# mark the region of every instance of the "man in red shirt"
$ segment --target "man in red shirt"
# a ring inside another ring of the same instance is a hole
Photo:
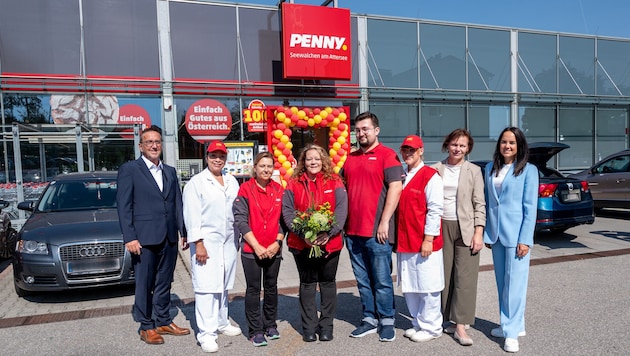
[[[403,168],[395,151],[379,143],[378,138],[380,131],[378,117],[371,112],[364,112],[355,117],[355,131],[360,149],[350,154],[343,168],[342,174],[346,180],[349,208],[346,226],[346,241],[362,304],[363,316],[361,325],[349,335],[358,338],[379,331],[379,341],[393,341],[395,337],[394,323],[395,319],[394,292],[391,275],[392,255],[392,245],[395,231],[394,216],[402,189]]]

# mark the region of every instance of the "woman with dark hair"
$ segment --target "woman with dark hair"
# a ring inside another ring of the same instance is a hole
[[[276,321],[278,300],[277,285],[277,280],[281,262],[281,255],[284,232],[280,222],[282,206],[281,201],[284,190],[281,185],[271,179],[274,168],[273,154],[267,152],[262,152],[255,157],[251,179],[241,185],[233,206],[235,229],[241,233],[243,239],[242,244],[241,257],[246,283],[245,310],[249,331],[248,335],[254,346],[267,346],[266,336],[273,340],[280,338]],[[263,306],[261,315],[260,301],[261,279],[264,292]]]
[[[309,342],[316,341],[318,332],[320,341],[331,341],[333,337],[333,320],[335,315],[337,294],[336,283],[336,274],[341,250],[343,246],[341,231],[347,218],[348,200],[346,190],[341,179],[334,173],[331,161],[327,153],[322,147],[315,145],[307,145],[301,152],[292,178],[288,183],[284,193],[282,205],[283,219],[289,231],[288,244],[290,250],[294,255],[299,275],[299,299],[304,341]],[[305,211],[310,208],[316,208],[328,202],[337,219],[330,231],[319,233],[312,243],[293,229],[292,223],[297,211]],[[324,254],[320,257],[309,257],[310,251],[313,245],[321,247]],[[320,292],[321,313],[318,319],[316,299],[316,291],[318,283]]]
[[[469,132],[464,129],[455,129],[443,140],[442,151],[448,153],[448,158],[434,165],[443,179],[444,205],[442,218],[443,250],[445,285],[442,295],[442,312],[445,319],[454,323],[445,327],[445,332],[451,334],[461,345],[470,346],[473,342],[466,332],[466,328],[474,323],[475,317],[477,286],[480,257],[479,252],[483,247],[483,232],[486,221],[486,205],[484,195],[484,183],[482,171],[478,166],[466,161],[466,155],[471,153],[475,142]]]
[[[518,336],[525,336],[525,324],[524,317],[530,258],[530,248],[533,244],[536,219],[539,177],[537,168],[528,162],[528,146],[525,136],[521,130],[515,127],[508,127],[502,131],[494,152],[493,161],[485,168],[485,194],[487,205],[487,220],[484,241],[492,250],[493,259],[500,311],[500,326],[491,330],[492,337],[505,337],[504,350],[508,352],[519,352]]]

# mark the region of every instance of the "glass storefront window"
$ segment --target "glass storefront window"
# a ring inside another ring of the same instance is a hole
[[[374,113],[379,119],[380,132],[378,141],[398,152],[400,144],[407,135],[419,133],[418,106],[418,102],[386,102],[372,101],[370,104],[370,112]]]
[[[567,144],[572,147],[563,151],[558,154],[558,168],[562,170],[571,170],[588,167],[592,164],[593,140],[594,135],[593,128],[594,112],[592,107],[576,107],[572,108],[566,107],[561,107],[558,112],[559,122],[559,142]]]
[[[247,23],[247,26],[241,26],[240,39],[241,43],[242,55],[241,75],[243,80],[270,82],[282,78],[281,51],[281,36],[279,16],[279,11],[272,11],[248,8],[239,8],[238,11],[240,24]]]
[[[466,90],[466,42],[466,27],[426,24],[420,24],[420,87],[431,89],[447,89]]]
[[[611,154],[622,150],[626,148],[628,143],[628,109],[624,108],[598,108],[596,111],[596,133],[595,162]]]
[[[468,33],[468,45],[469,49],[468,68],[468,90],[477,90],[510,91],[510,80],[511,76],[510,71],[511,66],[510,59],[510,31],[504,31],[483,29],[469,28]]]
[[[418,88],[418,47],[417,24],[413,22],[406,22],[368,19],[367,33],[369,53],[368,58],[368,78],[369,86],[379,87]]]
[[[518,92],[541,93],[557,93],[556,80],[556,38],[554,35],[519,32],[518,37]]]
[[[617,96],[621,95],[630,96],[630,63],[627,58],[630,58],[630,41],[597,40],[597,90],[596,95],[606,95]]]
[[[86,72],[87,76],[98,76],[159,78],[159,60],[156,0],[103,0],[101,1],[83,1],[83,8]]]
[[[594,39],[590,38],[581,38],[575,37],[559,36],[559,61],[558,65],[559,71],[559,93],[566,94],[594,94],[595,87],[594,82],[595,77],[594,72],[595,48]]]
[[[28,1],[2,1],[0,16],[0,33],[2,34],[0,42],[0,56],[2,73],[35,73],[45,75],[72,75],[76,76],[81,74],[81,60],[80,56],[81,30],[79,20],[79,6],[76,0],[32,0]]]
[[[169,2],[171,26],[171,36],[174,78],[199,79],[238,80],[238,73],[236,17],[235,7],[206,5],[208,4]],[[259,41],[256,37],[253,41]]]
[[[424,150],[424,160],[428,163],[439,161],[445,158],[446,154],[441,151],[442,144],[445,136],[449,134],[453,129],[466,127],[466,109],[465,104],[451,104],[423,103],[421,107],[421,136],[425,145]]]
[[[508,104],[500,105],[502,104],[495,105],[471,104],[468,111],[468,128],[474,140],[474,149],[468,158],[471,160],[491,160],[496,146],[496,143],[502,130],[510,124],[510,107]]]

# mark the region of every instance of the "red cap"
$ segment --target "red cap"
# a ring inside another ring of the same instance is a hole
[[[401,145],[401,147],[405,147],[405,146],[417,149],[423,147],[423,142],[421,138],[419,136],[415,135],[408,135],[403,141]]]
[[[227,154],[227,149],[224,143],[220,141],[212,141],[208,147],[207,152],[208,153],[214,152],[217,151]]]

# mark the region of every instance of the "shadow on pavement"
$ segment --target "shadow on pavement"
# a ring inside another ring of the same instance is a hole
[[[25,296],[24,299],[30,302],[55,304],[56,303],[81,302],[88,301],[92,301],[115,298],[134,295],[134,284],[129,285],[115,286],[106,286],[95,288],[80,290],[56,291],[48,291],[40,293],[35,292],[31,295]]]
[[[622,209],[598,209],[596,212],[596,217],[613,218],[615,219],[630,220],[630,210]]]
[[[560,233],[552,233],[545,232],[541,233],[536,233],[535,238],[535,243],[538,245],[544,246],[550,249],[573,248],[583,248],[587,246],[579,242],[571,241],[577,238],[577,236],[566,232]]]

